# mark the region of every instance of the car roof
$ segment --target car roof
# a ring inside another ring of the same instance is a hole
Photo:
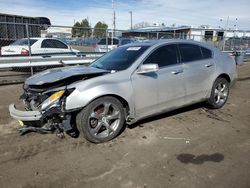
[[[59,39],[53,38],[39,37],[30,37],[30,39],[38,40],[51,39],[57,40]],[[27,38],[23,38],[19,39],[16,40],[27,39],[29,38]]]
[[[126,44],[126,46],[151,46],[163,44],[174,43],[180,43],[195,44],[201,46],[203,46],[210,49],[213,48],[207,44],[191,40],[181,39],[163,39],[161,40],[149,40],[141,42],[138,42]]]

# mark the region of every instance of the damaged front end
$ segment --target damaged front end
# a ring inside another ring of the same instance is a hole
[[[24,88],[24,94],[20,97],[24,102],[26,111],[17,110],[14,104],[11,104],[9,107],[10,115],[19,121],[23,127],[19,129],[20,133],[24,134],[28,132],[50,133],[57,132],[58,136],[63,136],[63,131],[70,132],[68,131],[74,132],[72,127],[71,122],[72,111],[65,111],[65,101],[67,96],[72,92],[73,92],[74,88],[69,89],[68,90],[66,86],[42,92],[38,89]]]
[[[72,120],[72,116],[80,109],[66,110],[65,105],[66,99],[76,88],[68,86],[73,83],[78,81],[82,81],[105,74],[110,72],[103,70],[89,67],[73,66],[75,67],[61,68],[51,69],[38,73],[31,77],[26,80],[24,86],[23,85],[24,92],[20,97],[23,101],[26,109],[22,111],[17,109],[14,104],[9,105],[9,109],[10,115],[14,118],[19,121],[22,126],[19,130],[22,135],[28,132],[51,133],[56,132],[58,136],[63,137],[65,131],[72,136],[76,136],[77,132],[74,126],[74,122]]]

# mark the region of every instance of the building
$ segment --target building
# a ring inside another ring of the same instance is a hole
[[[17,39],[26,38],[27,36],[27,30],[28,29],[30,38],[31,37],[40,37],[41,33],[41,30],[47,29],[47,27],[51,25],[50,21],[48,18],[44,17],[29,17],[25,16],[8,14],[4,14],[0,13],[0,47],[9,44]],[[26,24],[29,24],[29,26],[30,27],[26,28]]]
[[[46,37],[61,38],[71,38],[72,36],[72,28],[70,27],[58,27],[52,26],[50,27],[46,30],[42,31],[41,37]]]
[[[153,39],[160,39],[171,38],[179,36],[183,38],[186,38],[191,29],[191,27],[189,26],[169,27],[163,26],[153,26],[149,27],[141,28],[129,30],[122,33],[122,37],[132,37],[139,38],[144,39],[142,38]]]
[[[208,43],[215,47],[217,47],[223,50],[245,49],[250,47],[250,30],[226,30],[221,28],[219,29],[215,28],[211,28],[207,25],[203,25],[198,28],[196,28],[189,26],[168,27],[164,26],[155,26],[136,29],[129,30],[122,33],[122,37],[130,37],[137,38],[137,40],[154,39],[172,39],[170,38],[188,39]]]

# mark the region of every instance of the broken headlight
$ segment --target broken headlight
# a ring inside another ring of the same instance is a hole
[[[63,90],[60,90],[54,93],[41,104],[41,110],[44,110],[52,106],[57,105],[60,99],[65,92],[65,89],[61,89]]]

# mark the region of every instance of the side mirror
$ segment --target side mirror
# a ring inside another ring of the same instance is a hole
[[[156,72],[160,69],[159,68],[158,64],[145,64],[141,65],[137,71],[137,74],[143,74],[147,73]]]

